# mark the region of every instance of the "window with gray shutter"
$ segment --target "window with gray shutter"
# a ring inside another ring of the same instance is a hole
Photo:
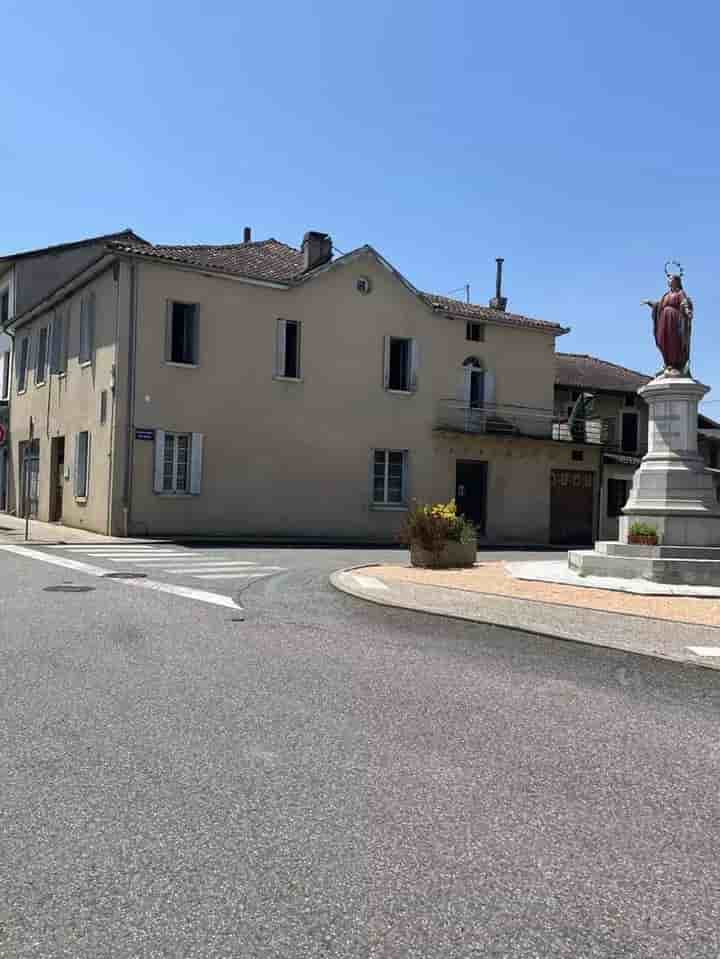
[[[45,384],[47,368],[48,328],[47,326],[40,329],[38,339],[38,343],[35,372],[35,381],[36,385]]]
[[[25,336],[21,341],[17,355],[17,367],[16,376],[18,393],[25,392],[27,380],[28,359],[29,351],[29,337]]]
[[[76,434],[75,463],[74,494],[76,498],[83,499],[88,497],[89,477],[90,443],[90,435],[88,431],[84,431]]]

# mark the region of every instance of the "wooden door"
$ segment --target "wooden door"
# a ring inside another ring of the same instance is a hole
[[[558,545],[590,545],[593,540],[594,476],[590,471],[562,469],[551,471],[551,511],[550,522],[551,543]]]
[[[481,461],[457,461],[456,466],[456,492],[455,496],[457,511],[475,524],[479,534],[484,534],[486,525],[487,475],[487,462]]]

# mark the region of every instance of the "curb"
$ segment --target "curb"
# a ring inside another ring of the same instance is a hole
[[[697,668],[720,673],[720,663],[715,665],[676,656],[627,648],[600,642],[593,642],[580,638],[574,638],[556,633],[535,629],[525,626],[514,626],[491,619],[431,609],[420,606],[410,606],[404,603],[371,595],[340,583],[339,578],[345,574],[352,574],[355,570],[376,568],[383,564],[364,564],[337,570],[330,575],[329,582],[339,592],[376,605],[419,613],[462,622],[493,626],[500,629],[510,630],[560,642],[575,643],[585,646],[653,659],[690,668]],[[486,594],[497,598],[508,599],[513,598],[494,594]],[[606,615],[619,615],[608,611]],[[530,603],[535,601],[515,600]],[[559,605],[545,602],[545,605]],[[606,611],[594,610],[599,613]]]

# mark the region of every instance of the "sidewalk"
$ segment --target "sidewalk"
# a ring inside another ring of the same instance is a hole
[[[31,519],[29,525],[29,543],[36,545],[48,545],[122,542],[120,543],[147,542],[147,540],[136,540],[125,538],[118,538],[53,523],[42,522]],[[6,513],[0,512],[0,540],[20,544],[25,543],[25,520]]]
[[[634,595],[605,590],[514,579],[504,562],[482,562],[467,570],[432,570],[415,568],[408,565],[378,565],[339,571],[330,578],[338,590],[371,602],[481,623],[498,625],[560,639],[569,640],[720,670],[720,599]],[[524,564],[512,563],[513,570]]]

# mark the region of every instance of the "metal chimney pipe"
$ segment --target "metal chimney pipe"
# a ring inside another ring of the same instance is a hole
[[[504,258],[496,257],[496,296],[490,300],[490,307],[501,311],[505,310],[507,303],[507,298],[502,295],[502,274]]]

